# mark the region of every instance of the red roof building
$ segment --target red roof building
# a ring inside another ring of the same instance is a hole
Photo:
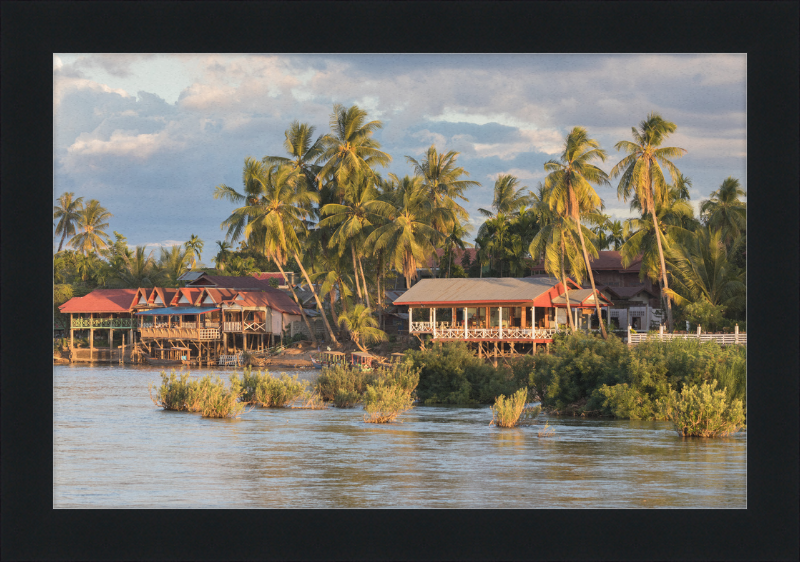
[[[96,313],[123,313],[130,312],[133,308],[137,291],[136,289],[97,289],[82,297],[74,297],[59,307],[60,312],[65,314]]]

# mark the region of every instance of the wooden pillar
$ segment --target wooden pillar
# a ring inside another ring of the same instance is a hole
[[[698,340],[700,339],[701,331],[701,327],[698,323],[697,330],[697,336]]]
[[[485,317],[484,328],[488,329],[489,327],[490,329],[490,307],[486,305],[485,310]]]
[[[70,353],[74,347],[74,338],[73,317],[73,313],[70,313]]]
[[[468,337],[468,326],[467,311],[467,307],[464,307],[463,310],[464,330],[464,336],[466,340]]]
[[[456,308],[452,308],[451,311],[451,322],[453,325],[454,326],[457,321],[457,310]]]
[[[738,324],[739,323],[735,324],[734,335],[734,343],[737,344],[739,343],[739,329]]]
[[[90,361],[94,360],[93,359],[93,351],[94,347],[93,342],[93,334],[94,330],[93,325],[93,313],[90,313],[90,327],[89,332],[90,354]]]
[[[523,306],[521,309],[521,322],[520,327],[523,329],[527,327],[526,324],[527,316],[526,311],[526,307]]]
[[[433,337],[435,340],[437,336],[436,323],[436,308],[432,308],[431,311],[432,316],[433,332]]]
[[[503,308],[502,307],[498,307],[498,311],[499,333],[499,338],[502,339],[503,335],[503,327],[502,323],[503,319],[502,316],[502,312]],[[498,346],[495,346],[495,350],[496,348]]]

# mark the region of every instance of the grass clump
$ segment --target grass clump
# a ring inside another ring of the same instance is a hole
[[[368,385],[363,397],[365,415],[363,420],[368,423],[387,423],[396,419],[398,415],[412,408],[414,400],[410,392],[399,384],[388,382],[380,378],[374,385]]]
[[[244,368],[241,383],[235,372],[230,379],[241,385],[243,402],[258,405],[262,407],[283,407],[287,404],[301,397],[307,389],[308,381],[298,381],[298,376],[290,377],[283,372],[279,378],[274,377],[268,372],[259,371],[255,373],[249,368]]]
[[[338,389],[333,399],[334,405],[338,408],[352,408],[362,401],[362,394],[355,391],[350,391],[342,389]]]
[[[704,382],[701,386],[693,385],[684,387],[679,396],[674,390],[671,394],[668,413],[678,434],[682,436],[688,436],[711,437],[728,435],[736,432],[744,426],[745,417],[741,400],[736,399],[729,403],[727,397],[726,389],[715,390],[718,382],[714,381],[710,384]]]
[[[528,392],[528,388],[522,388],[507,398],[503,394],[497,397],[494,405],[490,408],[493,415],[490,425],[494,425],[508,428],[532,422],[541,411],[541,407],[537,406],[533,407],[526,407]]]
[[[245,405],[239,403],[241,392],[241,387],[235,377],[231,377],[231,385],[228,389],[218,375],[214,381],[209,374],[200,379],[191,379],[189,372],[178,375],[173,371],[168,375],[163,371],[161,372],[162,384],[153,397],[153,384],[149,384],[149,392],[151,400],[158,406],[166,410],[196,412],[200,412],[203,417],[221,418],[226,417],[239,417]]]

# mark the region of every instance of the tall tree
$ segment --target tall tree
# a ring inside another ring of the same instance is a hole
[[[147,255],[145,246],[136,246],[133,255],[125,257],[125,266],[118,273],[119,278],[125,286],[130,288],[147,287],[152,287],[161,281],[161,275],[156,266],[152,251]]]
[[[217,240],[216,242],[218,249],[216,256],[214,258],[215,267],[220,271],[224,271],[226,262],[231,254],[231,245],[227,241],[223,241]]]
[[[595,299],[595,306],[603,338],[607,339],[607,333],[603,321],[596,290],[581,222],[581,215],[602,208],[602,201],[591,184],[609,184],[607,174],[591,162],[598,159],[602,161],[606,160],[606,152],[600,148],[597,141],[588,137],[586,129],[575,126],[566,138],[564,150],[559,160],[550,160],[543,166],[549,173],[545,181],[549,206],[560,215],[570,218],[575,223],[575,230],[579,238],[586,267]]]
[[[80,215],[83,205],[83,198],[79,196],[76,200],[73,192],[66,192],[58,198],[58,205],[54,207],[54,219],[59,219],[56,228],[55,234],[61,236],[57,252],[61,252],[64,241],[67,236],[74,236],[76,231],[75,228],[80,219]]]
[[[79,232],[70,240],[70,244],[85,255],[89,252],[102,250],[107,247],[109,239],[108,235],[102,230],[108,227],[109,223],[107,222],[113,215],[100,205],[99,201],[92,199],[80,210],[78,222]]]
[[[525,194],[523,190],[527,190],[527,186],[519,186],[519,181],[515,176],[506,174],[499,176],[495,183],[494,190],[494,195],[492,205],[494,212],[481,208],[477,210],[485,216],[491,217],[501,213],[510,216],[514,216],[523,207],[530,204],[531,200],[529,195]]]
[[[469,200],[464,196],[464,192],[471,186],[481,186],[479,182],[471,180],[462,179],[462,176],[469,177],[469,173],[465,171],[463,167],[456,166],[457,157],[461,154],[452,150],[442,155],[436,150],[435,145],[431,145],[422,160],[418,161],[410,156],[406,156],[407,162],[413,165],[415,174],[423,179],[423,184],[432,198],[434,207],[441,207],[450,209],[459,220],[467,220],[468,212],[455,201],[458,198],[468,202]],[[434,222],[430,225],[443,234],[449,225]]]
[[[347,329],[358,348],[363,352],[369,351],[363,346],[378,341],[385,341],[387,338],[386,334],[378,328],[378,323],[372,315],[372,310],[358,303],[350,313],[343,313],[339,316],[338,321],[339,325],[343,326]]]
[[[658,113],[650,113],[645,120],[640,123],[639,128],[632,127],[632,135],[634,142],[624,140],[617,143],[614,149],[626,151],[627,155],[611,169],[611,177],[621,176],[617,191],[618,197],[626,201],[634,194],[637,196],[644,212],[651,214],[655,230],[662,275],[662,285],[667,294],[669,289],[667,271],[656,211],[657,204],[666,202],[668,186],[660,165],[667,167],[673,182],[677,184],[680,177],[680,172],[670,159],[682,156],[687,150],[677,147],[665,147],[661,146],[668,135],[675,132],[677,127],[674,123],[664,120]],[[671,298],[667,297],[667,325],[670,332],[673,328]]]
[[[427,259],[435,252],[434,243],[438,243],[442,238],[441,234],[429,225],[436,219],[444,224],[455,220],[452,211],[443,207],[435,208],[420,177],[411,178],[406,175],[401,181],[394,174],[390,174],[398,186],[395,195],[395,208],[389,222],[375,229],[367,238],[365,243],[377,252],[385,249],[387,261],[398,271],[402,271],[408,289],[417,275],[417,264],[427,263]]]
[[[316,140],[312,140],[315,130],[313,126],[295,120],[285,132],[284,148],[290,157],[266,156],[261,161],[269,166],[287,164],[302,175],[299,179],[305,189],[309,190],[315,187],[315,179],[321,168],[315,163],[325,151],[323,136],[319,136]]]
[[[392,161],[391,156],[380,150],[380,143],[371,136],[383,126],[379,120],[367,121],[367,112],[354,105],[347,109],[342,104],[335,104],[330,119],[331,133],[324,136],[321,142],[325,148],[318,161],[323,163],[317,177],[318,186],[322,188],[322,179],[331,174],[339,187],[343,186],[354,171],[374,178],[375,175],[373,169],[375,165],[386,166]]]
[[[192,255],[180,245],[174,245],[168,248],[162,247],[160,251],[159,267],[163,275],[169,286],[176,287],[178,286],[180,276],[189,271],[189,261]]]
[[[201,259],[202,252],[204,244],[202,240],[198,236],[191,234],[190,240],[185,243],[186,250],[192,257],[191,269],[195,268],[197,261]]]
[[[722,240],[729,249],[733,241],[746,231],[746,204],[738,198],[746,196],[746,192],[741,187],[738,179],[729,176],[723,182],[718,190],[711,193],[709,200],[702,202],[700,210],[704,221],[712,231],[719,230],[722,234]]]

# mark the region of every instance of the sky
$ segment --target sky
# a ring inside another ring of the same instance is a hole
[[[241,191],[244,157],[284,156],[284,132],[294,119],[315,126],[315,136],[330,132],[329,119],[334,104],[357,105],[384,125],[374,136],[394,161],[379,173],[414,174],[406,155],[419,160],[433,143],[439,152],[458,151],[458,162],[480,186],[466,191],[473,237],[482,220],[476,209],[491,206],[495,179],[502,174],[512,174],[531,190],[545,177],[543,164],[561,153],[565,136],[575,126],[584,126],[609,154],[600,167],[607,172],[624,156],[613,148],[621,140],[631,140],[631,129],[655,111],[678,126],[664,145],[684,148],[688,152],[674,163],[692,182],[691,196],[696,209],[729,175],[737,178],[746,191],[746,54],[647,55],[467,54],[441,55],[386,54],[354,55],[74,54],[58,53],[53,56],[54,145],[53,149],[54,201],[64,192],[97,200],[113,214],[106,233],[120,232],[131,244],[153,248],[183,243],[196,233],[205,243],[202,262],[210,266],[217,240],[225,240],[220,224],[236,206],[213,198],[214,187],[223,183]],[[632,217],[628,204],[616,196],[617,179],[596,189],[612,219]]]

